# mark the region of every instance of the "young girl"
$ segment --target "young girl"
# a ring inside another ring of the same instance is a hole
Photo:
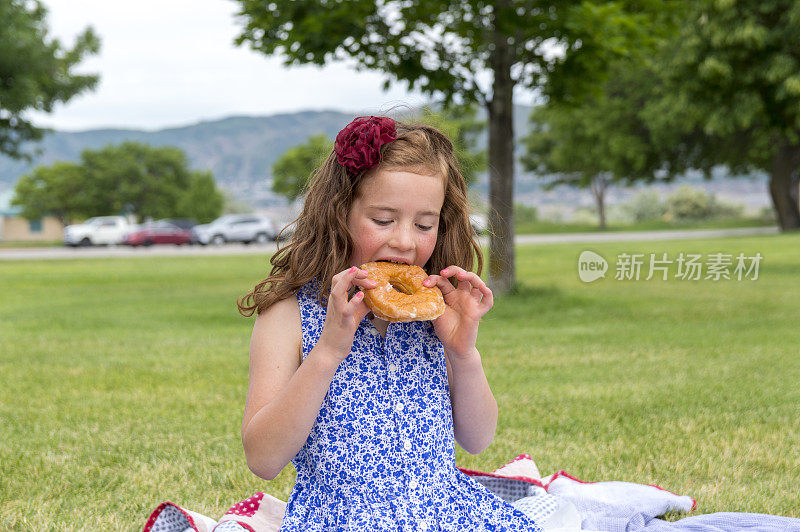
[[[539,531],[534,521],[458,470],[454,462],[454,439],[471,455],[483,451],[494,438],[498,410],[475,347],[480,318],[493,306],[492,292],[472,269],[475,260],[480,273],[483,259],[469,223],[465,182],[458,169],[451,142],[438,129],[425,125],[400,123],[386,117],[359,117],[338,134],[333,152],[313,177],[292,240],[271,258],[272,273],[239,302],[240,313],[257,316],[251,340],[249,383],[241,433],[248,466],[256,475],[271,481],[291,461],[297,471],[296,482],[288,501],[281,531],[354,530]],[[388,323],[372,316],[360,290],[377,286],[358,265],[383,259],[421,266],[430,274],[424,285],[440,287],[447,305],[444,314],[432,322]]]

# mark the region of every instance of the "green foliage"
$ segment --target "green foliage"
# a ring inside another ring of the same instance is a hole
[[[14,203],[23,207],[23,215],[32,219],[40,217],[44,214],[54,214],[65,220],[93,216],[132,213],[141,218],[160,218],[184,216],[205,219],[216,217],[221,209],[222,200],[210,173],[190,172],[185,154],[181,150],[171,147],[156,147],[134,142],[126,142],[119,145],[110,145],[98,150],[83,150],[80,164],[57,163],[50,167],[39,167],[31,174],[20,179],[15,190]]]
[[[289,149],[275,162],[272,168],[273,177],[271,187],[274,192],[282,195],[292,202],[302,195],[315,169],[319,167],[333,148],[333,141],[324,135],[314,135],[306,142]]]
[[[609,78],[595,93],[575,105],[552,101],[534,109],[531,115],[532,127],[528,136],[522,140],[526,150],[520,160],[526,169],[543,174],[547,189],[562,184],[587,188],[597,176],[602,176],[607,182],[627,185],[642,181],[653,181],[657,172],[672,169],[686,170],[680,147],[659,142],[646,119],[646,106],[654,97],[655,89],[650,63],[640,58],[621,60],[612,64]]]
[[[706,139],[692,155],[691,165],[707,170],[715,164],[726,163],[736,172],[758,168],[770,171],[771,159],[781,145],[800,142],[800,61],[797,56],[797,37],[800,33],[800,0],[774,0],[759,2],[729,0],[722,2],[696,2],[688,13],[677,38],[666,43],[659,58],[661,90],[660,99],[649,112],[650,121],[666,132],[685,135],[701,131]]]
[[[179,197],[175,209],[175,217],[184,218],[193,218],[200,223],[208,223],[219,217],[223,210],[224,200],[222,195],[217,188],[213,175],[208,171],[195,171],[190,174],[188,187]]]
[[[730,218],[734,218],[742,214],[742,207],[720,203],[714,195],[699,189],[684,185],[679,188],[667,198],[667,214],[674,220],[704,220]]]
[[[40,140],[45,130],[35,127],[25,116],[26,111],[33,110],[51,112],[56,103],[68,101],[77,95],[96,86],[98,75],[77,74],[73,71],[87,55],[96,54],[99,50],[99,39],[90,28],[78,36],[72,49],[63,48],[59,39],[47,39],[46,8],[38,1],[0,0],[0,86],[0,153],[10,157],[30,159],[31,155],[20,150],[24,142]]]
[[[423,2],[356,0],[346,2],[277,0],[266,3],[260,0],[237,0],[245,27],[235,41],[267,55],[283,55],[286,66],[309,63],[321,65],[348,57],[356,61],[357,69],[377,70],[424,93],[442,95],[444,104],[454,102],[488,104],[492,94],[478,79],[480,73],[497,66],[493,52],[499,34],[509,45],[508,67],[516,62],[520,67],[515,83],[529,88],[552,87],[551,93],[577,95],[592,88],[593,80],[604,75],[609,60],[642,47],[659,31],[652,29],[652,16],[667,9],[662,4],[644,0],[628,2],[594,0],[578,3],[562,0],[549,2],[546,7],[519,0],[497,3],[427,1]],[[553,53],[554,47],[563,50],[563,54]]]
[[[644,190],[637,193],[627,202],[623,206],[624,211],[629,214],[630,218],[635,222],[639,222],[662,219],[667,212],[667,206],[658,192],[651,190]]]
[[[16,184],[15,193],[12,204],[22,207],[22,216],[30,220],[40,219],[47,215],[56,216],[62,223],[67,224],[72,220],[91,216],[92,208],[85,193],[88,185],[85,173],[80,165],[69,162],[57,162],[49,167],[36,167],[32,173],[20,178]]]
[[[514,216],[515,224],[518,225],[532,224],[538,221],[538,209],[534,206],[530,206],[519,203],[514,204]]]
[[[743,215],[744,206],[725,203],[718,200],[714,194],[688,185],[682,185],[664,200],[658,192],[651,190],[644,190],[636,193],[631,199],[621,206],[623,210],[631,219],[635,223],[661,220],[678,222],[719,221],[741,219]]]
[[[456,157],[459,163],[461,172],[468,186],[475,182],[477,173],[485,170],[487,165],[487,158],[486,151],[477,149],[478,135],[484,130],[486,123],[476,120],[477,108],[473,105],[461,106],[451,105],[445,107],[438,111],[428,106],[424,107],[421,114],[418,118],[421,122],[434,126],[444,132],[453,143]]]

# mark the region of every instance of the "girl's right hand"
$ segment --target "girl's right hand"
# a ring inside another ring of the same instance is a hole
[[[354,266],[335,275],[332,279],[330,295],[328,299],[326,320],[318,342],[330,349],[339,363],[347,357],[351,349],[355,333],[360,323],[370,310],[364,302],[364,292],[358,291],[354,296],[348,300],[349,291],[354,285],[366,289],[372,289],[378,286],[377,282],[368,278],[368,273]]]

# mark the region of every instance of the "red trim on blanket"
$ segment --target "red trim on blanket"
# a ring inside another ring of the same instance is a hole
[[[196,525],[191,515],[175,504],[169,501],[164,501],[166,502],[161,503],[151,515],[143,528],[143,532],[150,532],[157,519],[160,514],[167,506],[171,506],[175,508],[183,514],[188,520],[190,525],[196,529]]]
[[[485,472],[458,467],[458,469],[469,476],[482,476],[494,478],[518,480],[530,483],[548,490],[551,483],[558,478],[562,476],[583,484],[597,483],[598,482],[583,481],[569,474],[565,470],[560,470],[552,476],[549,482],[545,484],[539,480],[523,476],[513,476],[502,474]],[[505,467],[523,459],[532,460],[530,456],[526,454],[520,454],[499,469]],[[654,484],[647,485],[672,494],[678,497],[682,496],[678,494]],[[695,499],[691,498],[693,504],[690,513],[696,509],[697,503]]]
[[[546,490],[554,480],[560,476],[566,477],[574,481],[585,484],[598,483],[596,482],[584,481],[576,478],[569,474],[563,470],[559,470],[547,484],[545,487]],[[648,484],[648,486],[653,487],[679,497],[683,496],[676,493],[666,489],[654,484]],[[690,512],[695,510],[697,503],[695,499],[691,498],[693,504]]]

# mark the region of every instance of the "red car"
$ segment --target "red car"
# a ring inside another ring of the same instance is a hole
[[[143,224],[125,237],[124,244],[132,246],[149,246],[153,244],[174,244],[179,245],[191,243],[191,231],[183,229],[173,224],[163,220]]]

